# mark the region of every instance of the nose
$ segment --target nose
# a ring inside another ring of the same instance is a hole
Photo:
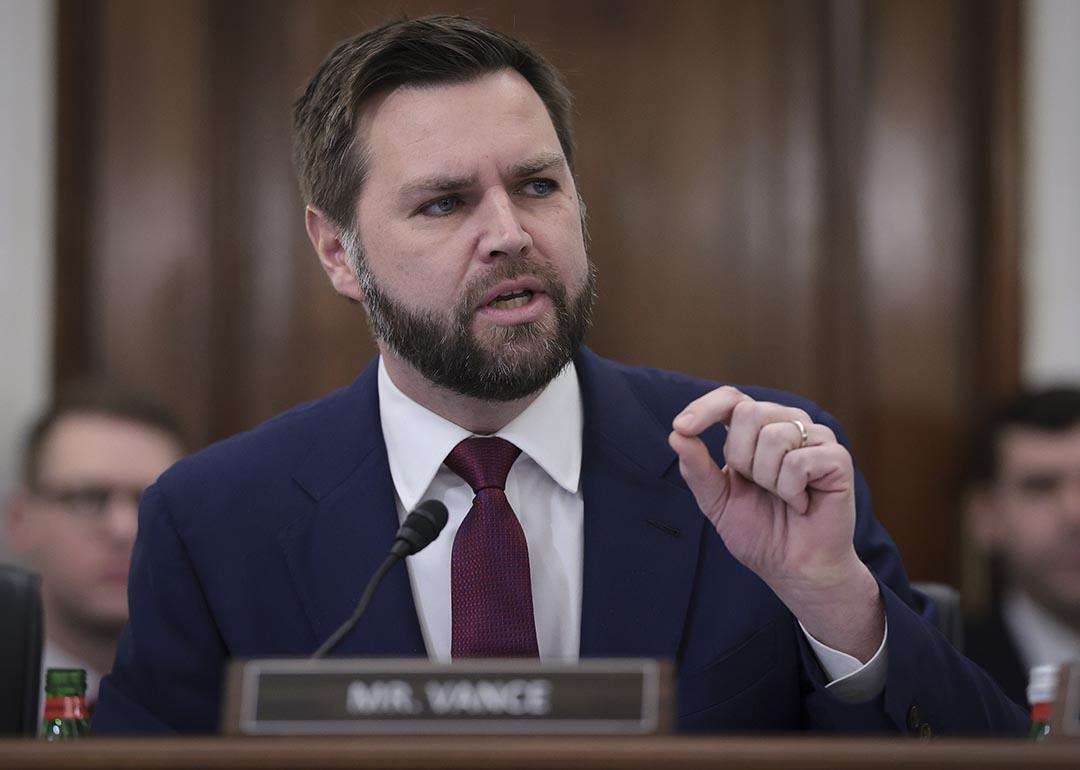
[[[488,193],[484,198],[478,212],[481,226],[477,247],[480,258],[489,261],[507,257],[514,258],[526,255],[532,246],[532,237],[524,228],[513,200],[506,191],[500,189]]]
[[[133,494],[125,494],[115,493],[110,496],[104,515],[105,531],[110,539],[125,544],[133,543],[136,535],[138,515],[138,498]]]

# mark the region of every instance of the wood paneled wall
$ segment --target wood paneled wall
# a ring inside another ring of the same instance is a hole
[[[593,256],[600,269],[600,300],[590,344],[603,355],[724,380],[781,386],[814,397],[844,421],[875,494],[876,508],[918,579],[958,578],[958,476],[966,433],[987,399],[1015,389],[1018,366],[1016,277],[1018,45],[1016,0],[736,1],[559,0],[543,3],[366,2],[66,0],[60,4],[59,209],[57,379],[95,372],[158,391],[177,408],[197,444],[220,438],[348,382],[373,353],[361,310],[332,293],[307,242],[290,162],[290,102],[334,42],[399,13],[468,12],[532,42],[562,70],[577,98],[578,172],[589,212]]]

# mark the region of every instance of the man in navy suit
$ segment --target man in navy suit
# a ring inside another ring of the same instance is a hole
[[[679,725],[686,730],[815,728],[916,732],[1024,732],[1026,716],[933,628],[933,610],[909,588],[895,549],[870,512],[868,494],[832,419],[810,402],[779,392],[733,388],[605,361],[580,346],[590,318],[594,284],[575,179],[568,95],[555,70],[526,45],[465,18],[437,17],[389,24],[338,45],[313,78],[294,110],[295,154],[310,238],[336,291],[364,306],[381,354],[352,386],[200,453],[167,472],[144,498],[132,575],[131,615],[113,673],[104,683],[94,726],[98,732],[205,731],[216,729],[223,662],[232,657],[309,654],[348,614],[360,588],[385,553],[401,516],[423,498],[445,500],[451,521],[437,540],[391,576],[339,654],[454,657],[463,631],[454,586],[471,566],[456,555],[475,494],[449,456],[476,439],[513,445],[515,461],[499,488],[525,548],[490,549],[480,559],[498,575],[524,568],[529,592],[500,609],[517,617],[527,604],[529,644],[542,659],[637,655],[672,658],[679,668]],[[480,602],[485,612],[502,599],[496,585]],[[480,636],[497,639],[503,630],[497,621]]]

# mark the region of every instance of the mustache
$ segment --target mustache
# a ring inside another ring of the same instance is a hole
[[[545,263],[524,261],[518,261],[501,263],[472,280],[465,288],[459,310],[461,314],[470,314],[480,304],[487,293],[500,282],[528,276],[537,279],[540,283],[545,293],[553,297],[560,296],[565,293],[555,270]]]

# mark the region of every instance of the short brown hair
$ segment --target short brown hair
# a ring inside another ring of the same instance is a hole
[[[1080,387],[1063,385],[1035,390],[1025,390],[1011,400],[1002,404],[990,415],[974,440],[969,463],[969,477],[977,484],[989,484],[995,482],[1000,469],[1002,437],[1008,429],[1018,427],[1048,433],[1064,433],[1080,425]]]
[[[180,426],[172,414],[148,395],[99,380],[81,380],[66,385],[59,389],[51,404],[32,424],[25,437],[22,461],[23,483],[32,489],[39,483],[42,447],[51,430],[63,417],[74,414],[87,414],[102,415],[141,424],[160,430],[174,439],[179,449],[184,450],[185,444]]]
[[[355,203],[366,171],[363,149],[356,146],[356,124],[362,106],[375,96],[401,87],[462,83],[499,70],[514,69],[528,81],[545,104],[569,167],[573,170],[573,140],[571,122],[571,97],[556,69],[530,47],[475,20],[459,16],[432,16],[418,19],[393,21],[338,44],[323,62],[294,106],[293,119],[294,162],[304,202],[318,208],[341,228],[352,229]]]

